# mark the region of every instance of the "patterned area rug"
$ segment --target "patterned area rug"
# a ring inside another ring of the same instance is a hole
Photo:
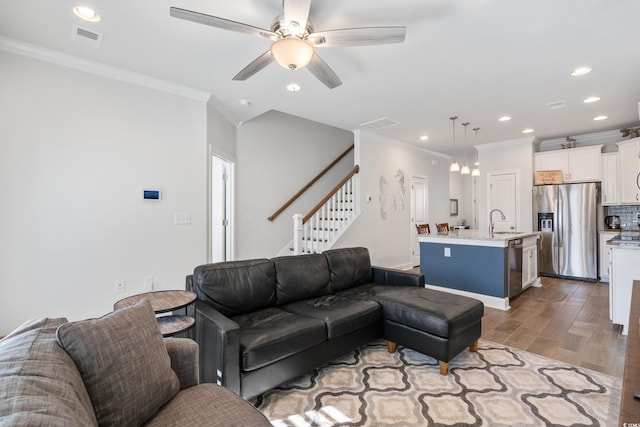
[[[399,427],[420,426],[616,426],[618,422],[621,388],[620,379],[481,339],[477,354],[465,351],[451,361],[449,376],[440,376],[436,359],[402,347],[394,354],[387,353],[385,343],[380,340],[355,351],[307,375],[265,393],[252,401],[271,421],[273,426],[387,426]]]

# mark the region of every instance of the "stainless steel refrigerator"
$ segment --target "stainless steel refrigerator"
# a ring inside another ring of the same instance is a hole
[[[582,183],[578,184],[542,185],[533,187],[533,213],[534,229],[541,232],[541,237],[539,247],[539,271],[541,275],[572,278],[591,281],[597,280],[597,251],[598,247],[597,238],[597,214],[600,204],[600,194],[599,183]]]

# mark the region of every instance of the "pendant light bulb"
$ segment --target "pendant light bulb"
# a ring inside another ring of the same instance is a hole
[[[450,172],[456,172],[460,171],[460,166],[456,160],[455,159],[455,120],[459,117],[455,116],[453,116],[449,118],[452,120],[453,140],[453,145],[452,162],[450,166]]]
[[[464,132],[464,163],[460,171],[461,175],[466,175],[470,174],[470,169],[467,162],[467,127],[469,124],[469,122],[462,123],[463,127],[464,126],[465,131]]]

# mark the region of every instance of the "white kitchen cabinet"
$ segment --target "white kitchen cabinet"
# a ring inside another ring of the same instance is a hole
[[[628,331],[630,308],[633,280],[639,279],[637,266],[640,264],[640,247],[631,247],[611,246],[611,260],[610,293],[610,318],[614,324],[618,324],[623,326],[622,334],[627,335]]]
[[[640,204],[640,184],[639,180],[640,168],[640,138],[635,138],[626,141],[617,143],[619,152],[619,173],[618,177],[619,191],[619,204]]]
[[[601,186],[602,196],[602,205],[605,206],[618,204],[618,164],[619,159],[617,152],[612,153],[602,153],[602,182]]]
[[[538,261],[537,257],[538,253],[537,242],[537,236],[523,239],[522,282],[522,288],[524,289],[533,284],[538,277]]]
[[[599,276],[601,282],[609,282],[610,274],[610,259],[611,247],[607,245],[607,241],[611,240],[611,239],[619,234],[619,232],[607,231],[599,231]]]
[[[535,171],[556,170],[561,170],[563,174],[563,178],[564,182],[586,182],[601,181],[601,157],[602,143],[600,145],[535,153],[534,157]]]

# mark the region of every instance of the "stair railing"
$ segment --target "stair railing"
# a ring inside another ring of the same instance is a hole
[[[273,221],[275,219],[288,207],[294,202],[316,182],[334,166],[344,157],[351,151],[355,148],[353,144],[341,154],[325,168],[317,175],[304,186],[293,196],[286,202],[277,210],[273,214],[267,218],[269,221]]]
[[[294,225],[293,253],[297,255],[305,253],[319,253],[328,248],[332,243],[344,230],[358,213],[357,200],[355,193],[356,186],[355,179],[360,170],[357,164],[343,180],[339,183],[315,206],[306,215],[298,214],[293,215]]]

